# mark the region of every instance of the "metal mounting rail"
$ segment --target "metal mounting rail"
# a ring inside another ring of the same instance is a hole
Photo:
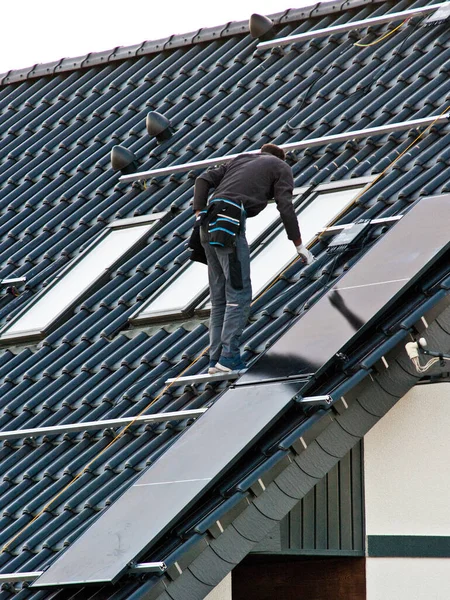
[[[36,571],[34,572],[20,572],[0,574],[0,583],[10,583],[34,581],[40,577],[45,571]],[[138,574],[147,573],[163,574],[167,569],[165,562],[154,562],[152,563],[139,563],[131,564],[128,573]]]
[[[358,21],[349,22],[344,24],[321,29],[313,30],[300,34],[271,40],[258,43],[257,48],[261,50],[276,47],[283,46],[298,42],[302,42],[334,34],[338,34],[357,29],[363,29],[370,26],[375,26],[412,17],[423,14],[428,14],[448,5],[447,1],[446,3],[436,4],[389,14]]]
[[[163,562],[150,562],[148,563],[131,563],[129,573],[141,574],[144,573],[164,573],[167,569],[167,565]]]
[[[334,235],[352,227],[356,223],[349,223],[347,224],[335,225],[321,229],[316,234],[322,238],[320,239]],[[403,216],[402,214],[393,216],[373,219],[370,220],[370,225],[374,225],[399,221]]]
[[[169,412],[157,413],[150,415],[144,415],[136,417],[130,417],[63,425],[58,425],[31,429],[13,430],[0,432],[0,441],[45,435],[58,435],[62,433],[70,433],[91,430],[97,430],[117,427],[130,424],[141,425],[147,423],[160,422],[190,418],[195,418],[200,416],[208,409],[204,408],[199,409],[185,410]]]
[[[34,572],[20,572],[12,573],[0,574],[0,583],[11,583],[20,582],[33,581],[39,577],[44,571],[36,571]]]
[[[17,285],[21,284],[26,283],[27,280],[26,277],[19,277],[17,278],[8,278],[0,280],[0,285]]]
[[[428,126],[434,122],[441,123],[449,119],[450,113],[446,113],[443,115],[437,115],[429,117],[402,122],[389,124],[382,126],[346,132],[333,135],[307,139],[297,142],[280,145],[285,151],[296,151],[314,147],[377,135],[381,135],[423,126]],[[259,153],[259,150],[252,151],[235,154],[182,164],[121,176],[119,180],[124,183],[142,180],[146,180],[153,177],[159,177],[177,173],[187,172],[192,170],[201,169],[220,164],[226,163],[243,154],[250,155]]]
[[[177,385],[184,385],[200,383],[208,383],[213,382],[228,381],[237,379],[246,371],[244,370],[240,371],[233,371],[226,373],[225,372],[213,374],[204,374],[187,376],[183,377],[173,378],[167,379],[166,384]]]
[[[329,395],[318,395],[320,396],[315,396],[303,397],[299,396],[296,401],[300,404],[306,404],[312,406],[319,406],[328,407],[331,405],[333,398]]]

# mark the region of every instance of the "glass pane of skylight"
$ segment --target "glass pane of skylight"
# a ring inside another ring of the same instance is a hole
[[[144,319],[177,313],[187,310],[200,295],[207,293],[208,285],[207,266],[201,263],[195,262],[189,262],[182,272],[177,274],[168,282],[159,295],[150,301],[132,320]],[[269,226],[279,218],[279,213],[275,203],[269,203],[263,211],[246,222],[246,235],[249,245],[255,242]]]
[[[140,312],[138,318],[145,318],[149,316],[155,316],[158,314],[170,314],[181,311],[191,303],[203,291],[207,289],[208,285],[207,267],[202,263],[191,261],[180,275],[177,274],[169,283],[166,288]]]
[[[133,227],[112,229],[85,255],[75,260],[74,266],[68,269],[25,313],[9,326],[2,331],[1,338],[9,338],[30,333],[42,332],[66,309],[80,296],[110,267],[143,236],[149,231],[153,223]]]
[[[306,245],[311,242],[319,230],[329,224],[351,201],[361,188],[354,189],[320,193],[302,210],[297,211],[303,242]],[[253,296],[255,298],[296,256],[296,250],[291,240],[287,239],[285,231],[281,230],[275,238],[262,249],[251,261],[251,273]]]
[[[264,210],[254,217],[250,218],[246,220],[246,237],[250,247],[262,233],[275,221],[280,217],[275,201],[268,204]]]
[[[303,241],[305,245],[312,241],[320,229],[322,229],[338,216],[349,204],[363,187],[335,191],[329,191],[316,194],[311,201],[302,208],[301,204],[297,211]],[[287,237],[285,232],[282,228],[277,235],[270,241],[263,245],[263,249],[251,260],[252,295],[255,299],[273,279],[289,265],[297,255],[294,245]],[[210,303],[209,298],[200,308],[200,310],[210,309]]]

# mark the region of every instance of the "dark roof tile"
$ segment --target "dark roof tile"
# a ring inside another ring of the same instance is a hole
[[[207,366],[207,354],[191,366],[192,361],[207,345],[207,327],[197,318],[189,324],[183,319],[134,331],[127,318],[189,259],[185,244],[192,222],[191,202],[195,172],[150,180],[146,189],[117,182],[120,174],[110,169],[109,151],[118,142],[136,153],[141,171],[256,148],[265,140],[287,142],[441,113],[448,98],[447,29],[408,27],[372,48],[352,46],[357,39],[376,40],[379,31],[342,34],[267,52],[257,50],[244,22],[39,66],[10,74],[0,86],[2,157],[0,216],[2,274],[27,275],[27,291],[0,307],[1,322],[16,313],[113,220],[177,207],[178,211],[142,248],[121,264],[70,311],[64,321],[37,346],[0,353],[3,429],[59,424],[205,406],[214,401],[225,385],[174,386],[162,394],[167,377],[199,372]],[[89,470],[63,493],[0,558],[4,570],[40,569],[131,483],[138,472],[159,457],[190,424],[188,419],[131,428],[90,465]],[[113,432],[100,430],[67,435],[55,435],[3,443],[1,466],[4,537],[15,534],[113,440]],[[398,214],[419,196],[449,189],[447,124],[436,126],[359,199],[339,222]],[[339,261],[325,253],[326,242],[313,245],[318,261],[308,269],[294,265],[252,307],[251,324],[244,332],[245,357],[255,357],[320,296],[324,288],[359,258],[356,252]],[[330,145],[298,153],[294,169],[296,186],[380,174],[418,135],[414,130]],[[357,0],[344,3],[317,3],[275,15],[276,37],[393,11],[392,4]],[[265,441],[261,452],[222,482],[223,493],[235,498],[237,488],[278,463],[277,443],[287,435],[280,430]],[[243,517],[214,542],[215,551],[235,562],[248,550],[236,531],[252,537],[255,531]],[[64,591],[73,598],[129,598],[145,592],[148,583],[128,578],[114,589]],[[171,139],[161,144],[146,135],[144,112],[157,109],[169,117],[175,130]],[[182,556],[198,535],[168,540],[160,555]],[[232,500],[210,496],[207,505],[219,517]],[[183,525],[205,523],[206,513],[191,513],[176,529],[185,537]],[[198,562],[191,572],[211,588],[216,571],[207,574]],[[25,589],[15,598],[39,600],[47,594]],[[264,495],[258,501],[262,514],[251,506],[252,520],[270,510]],[[372,230],[366,243],[372,244],[385,230],[382,226]],[[283,512],[283,496],[272,508]],[[405,0],[395,10],[415,5]],[[1,600],[12,594],[0,591]]]

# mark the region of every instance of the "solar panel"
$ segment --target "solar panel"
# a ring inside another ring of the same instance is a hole
[[[125,571],[130,562],[136,560],[163,536],[195,503],[291,405],[293,396],[301,392],[307,382],[306,373],[319,372],[344,348],[416,281],[421,274],[449,248],[450,194],[423,199],[361,258],[344,277],[280,338],[264,356],[198,420],[178,438],[162,456],[52,564],[32,586],[38,588],[87,583],[115,582]],[[273,378],[285,378],[284,381],[267,381]]]
[[[181,514],[189,509],[193,504],[243,453],[288,407],[292,398],[304,384],[292,381],[230,390],[197,421],[160,457],[156,463],[147,469],[125,493],[108,509],[52,564],[32,586],[40,588],[75,584],[115,582],[126,569],[128,564],[139,557],[167,531]]]
[[[449,248],[450,212],[450,194],[424,198],[386,233],[340,280],[273,345],[239,381],[237,385],[314,372],[318,374],[324,371],[338,352],[345,352],[346,347],[365,331],[381,310],[387,310],[392,303],[414,283],[421,274]]]

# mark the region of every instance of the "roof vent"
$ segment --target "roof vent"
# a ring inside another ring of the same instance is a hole
[[[255,13],[251,15],[249,22],[249,27],[250,33],[253,39],[258,38],[263,41],[271,38],[270,34],[273,28],[274,24],[272,20],[265,16]]]
[[[156,138],[160,143],[169,139],[172,135],[172,131],[170,127],[170,122],[168,118],[157,112],[154,111],[147,114],[146,121],[146,126],[148,134],[152,137],[156,137]]]
[[[119,145],[114,145],[111,151],[111,165],[114,171],[120,171],[124,174],[130,174],[136,171],[138,166],[136,157],[133,152],[124,147]]]

